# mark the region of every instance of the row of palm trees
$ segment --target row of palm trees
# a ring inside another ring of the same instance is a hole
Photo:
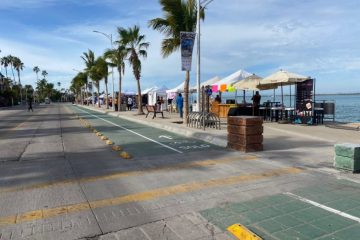
[[[135,26],[127,29],[119,27],[117,29],[118,35],[118,39],[114,42],[116,46],[115,48],[105,50],[103,55],[96,58],[94,53],[92,50],[88,50],[88,52],[84,52],[81,57],[84,61],[85,65],[84,71],[79,73],[73,78],[71,86],[72,91],[78,94],[83,86],[87,89],[89,77],[94,82],[97,89],[97,95],[100,95],[100,82],[103,78],[105,85],[105,93],[108,97],[108,67],[116,67],[119,73],[119,87],[118,102],[121,103],[122,83],[122,79],[125,72],[125,61],[127,60],[132,68],[134,76],[137,82],[138,94],[138,105],[142,107],[141,90],[140,82],[141,76],[141,58],[147,58],[147,48],[149,47],[149,43],[145,41],[145,35],[141,35],[139,26]],[[138,111],[139,114],[143,114],[143,110],[139,106]],[[106,106],[108,109],[109,105],[108,98],[106,98]],[[100,101],[98,101],[99,106],[100,108]]]
[[[99,94],[99,81],[104,78],[107,97],[107,77],[108,73],[107,66],[111,66],[116,67],[119,73],[119,97],[118,102],[121,103],[120,99],[121,95],[122,77],[125,72],[125,61],[127,60],[132,69],[137,84],[138,96],[138,113],[143,114],[140,82],[141,76],[141,58],[147,58],[147,49],[149,46],[149,42],[145,42],[145,35],[140,34],[140,30],[138,25],[128,29],[117,27],[118,38],[115,42],[116,46],[114,49],[109,49],[105,51],[104,55],[95,60],[94,53],[90,50],[82,56],[86,66],[83,73],[80,73],[73,79],[72,87],[87,85],[88,76],[94,81]],[[159,0],[163,13],[163,17],[154,18],[148,22],[148,26],[164,35],[161,45],[161,52],[164,59],[180,49],[180,32],[195,32],[197,23],[197,14],[198,8],[196,0]],[[186,70],[184,89],[184,118],[187,119],[189,104],[189,90],[190,72]],[[202,20],[205,18],[204,9],[200,7],[200,15]],[[85,74],[87,77],[78,77],[79,74]],[[75,82],[82,80],[82,85]],[[106,105],[108,108],[108,101]]]
[[[22,102],[22,94],[23,90],[21,84],[21,79],[20,74],[24,67],[24,63],[22,62],[20,58],[12,55],[8,55],[0,58],[0,62],[1,66],[5,69],[5,77],[2,73],[2,81],[4,85],[6,85],[6,97],[9,101],[11,99],[12,104],[14,103],[14,99],[15,99],[17,103],[18,101]],[[12,73],[12,78],[9,76],[8,71],[9,67]],[[18,81],[16,81],[16,79],[14,71],[18,72],[17,73]],[[18,99],[18,96],[20,96],[20,99]]]

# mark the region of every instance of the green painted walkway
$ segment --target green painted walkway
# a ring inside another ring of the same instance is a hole
[[[185,137],[174,133],[133,122],[94,111],[74,106],[70,108],[81,117],[86,120],[97,130],[114,142],[114,144],[122,146],[126,152],[135,157],[155,156],[159,155],[178,154],[199,151],[219,150],[223,148],[205,142],[200,140]]]
[[[345,181],[335,181],[323,185],[300,189],[291,193],[295,195],[283,194],[270,196],[247,202],[233,203],[221,208],[215,208],[202,211],[201,213],[205,218],[225,231],[228,226],[237,223],[244,225],[260,236],[264,239],[278,239],[285,240],[296,239],[313,240],[311,239],[322,240],[328,239],[337,240],[360,240],[360,224],[356,219],[360,219],[360,188],[359,184]],[[294,195],[316,202],[325,207],[329,207],[346,213],[355,218],[355,220],[350,219],[297,199]]]

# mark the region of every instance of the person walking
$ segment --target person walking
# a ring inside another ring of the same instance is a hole
[[[181,93],[179,93],[176,99],[177,108],[180,114],[180,118],[183,118],[183,98]]]
[[[28,113],[31,109],[32,113],[33,111],[32,105],[33,99],[29,97],[28,100]]]
[[[127,102],[127,110],[130,111],[131,111],[131,110],[133,103],[133,99],[130,97],[128,97]]]

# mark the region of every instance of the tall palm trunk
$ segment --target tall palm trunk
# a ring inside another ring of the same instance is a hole
[[[86,101],[87,105],[89,105],[88,94],[88,83],[85,83],[86,89],[85,93]]]
[[[141,91],[140,82],[140,78],[137,78],[139,79],[135,79],[137,80],[138,96],[138,114],[140,115],[144,114],[142,107],[142,100]]]
[[[106,75],[105,80],[105,87],[106,101],[106,109],[109,109],[109,105],[108,92],[108,79]]]
[[[118,103],[118,110],[120,113],[121,109],[120,111],[121,102],[122,82],[122,73],[121,68],[118,68],[119,76],[119,88]]]
[[[97,92],[98,98],[97,96],[98,102],[98,106],[100,109],[100,97],[99,99],[100,94],[99,91],[100,93],[99,88],[100,87],[98,82],[96,86],[97,88]]]
[[[7,67],[5,67],[6,78],[8,78]]]
[[[13,66],[14,65],[10,64],[13,77],[14,83],[16,82],[15,75],[13,70]]]
[[[187,119],[189,112],[189,88],[190,72],[188,71],[186,71],[186,75],[184,87],[184,102],[183,117],[184,119],[183,121],[186,125],[188,122],[188,117]]]
[[[21,71],[17,70],[19,83],[20,93],[20,99],[22,103],[22,90],[20,76],[20,72]]]

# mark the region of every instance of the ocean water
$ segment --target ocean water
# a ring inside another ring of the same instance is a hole
[[[341,122],[360,122],[360,95],[354,95],[316,95],[316,102],[322,102],[323,100],[330,101],[335,101],[335,120]],[[222,96],[222,102],[225,103],[227,99],[235,99],[235,93],[224,93]],[[262,95],[261,103],[265,102],[268,100],[273,101],[273,96],[267,95]],[[284,106],[290,106],[290,96],[283,96]],[[243,93],[241,92],[236,96],[237,102],[241,103],[243,100]],[[252,93],[247,92],[245,96],[246,102],[251,102]],[[281,102],[281,95],[279,96],[275,96],[275,101]],[[291,105],[293,108],[295,98],[296,97],[292,96],[291,101]]]

